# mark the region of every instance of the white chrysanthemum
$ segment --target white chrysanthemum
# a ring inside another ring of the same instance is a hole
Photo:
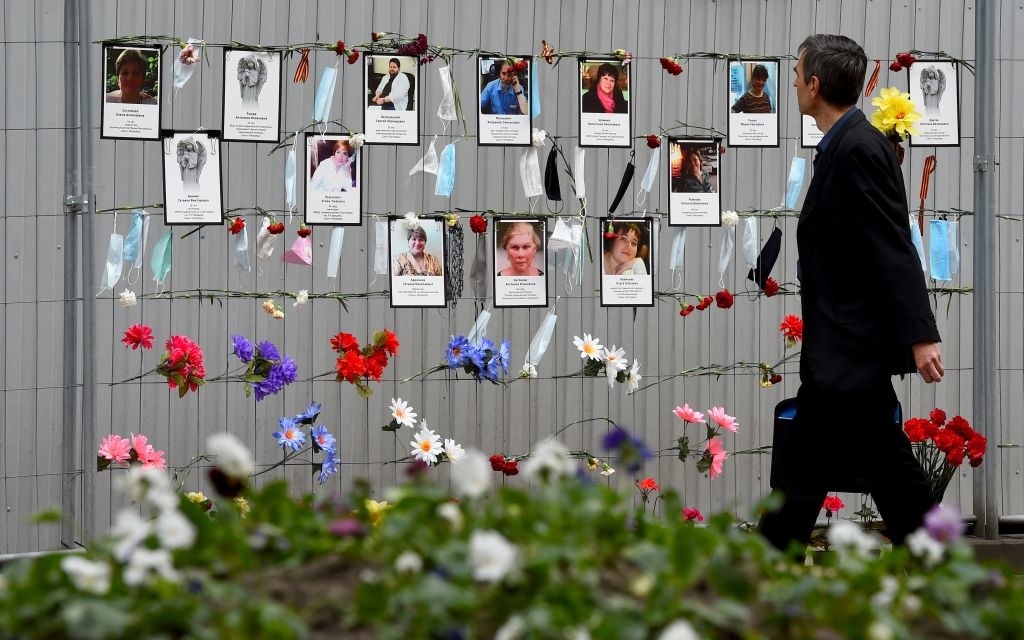
[[[544,145],[547,135],[546,131],[537,128],[533,128],[532,131],[531,142],[534,147],[541,147]]]
[[[454,532],[460,531],[464,523],[464,518],[461,510],[459,506],[452,502],[445,502],[438,506],[436,510],[437,516],[447,522]]]
[[[642,377],[639,373],[639,370],[641,365],[638,359],[634,359],[629,371],[626,376],[626,380],[628,387],[627,393],[631,394],[639,388],[639,384]]]
[[[178,581],[178,575],[173,566],[170,552],[165,549],[152,550],[144,548],[139,548],[132,554],[128,563],[124,570],[123,575],[125,583],[131,586],[137,586],[146,583],[154,574],[168,581]]]
[[[598,338],[594,338],[589,334],[585,333],[582,339],[574,335],[573,344],[581,351],[581,358],[587,358],[598,361],[602,359],[603,349]]]
[[[446,458],[452,463],[457,463],[466,457],[466,452],[462,446],[453,439],[444,439],[444,450]]]
[[[657,640],[700,640],[700,637],[690,623],[682,618],[673,622],[666,627],[659,636]]]
[[[356,133],[350,137],[349,142],[350,147],[354,150],[357,150],[362,147],[365,142],[366,137],[364,133]]]
[[[475,449],[468,449],[459,463],[452,466],[450,474],[454,494],[461,498],[479,498],[490,489],[493,475],[487,455]]]
[[[168,549],[190,548],[196,538],[196,531],[192,522],[176,510],[165,510],[156,520],[154,524],[157,536],[163,548]]]
[[[309,298],[309,293],[307,289],[302,289],[296,294],[294,304],[293,302],[293,307],[297,307],[304,306],[308,302]]]
[[[739,217],[736,211],[728,210],[722,212],[721,223],[723,227],[728,228],[735,227],[738,223]]]
[[[395,561],[395,568],[398,573],[421,573],[423,565],[422,559],[415,551],[406,550],[399,555]]]
[[[104,595],[109,591],[111,574],[111,567],[104,561],[92,561],[78,555],[68,555],[61,560],[61,568],[69,577],[76,588],[82,591],[99,595]]]
[[[911,553],[922,560],[926,567],[931,567],[937,564],[942,560],[944,553],[944,548],[942,544],[934,539],[923,527],[906,537],[906,544]]]
[[[878,546],[878,540],[862,530],[859,526],[848,520],[839,520],[829,526],[827,535],[830,543],[840,553],[848,553],[854,557],[868,558]]]
[[[520,372],[519,375],[520,378],[524,378],[533,379],[537,378],[538,374],[537,370],[534,364],[529,362],[526,362]]]
[[[420,227],[420,223],[419,218],[415,212],[408,212],[403,219],[403,223],[407,229],[415,229]]]
[[[509,573],[516,563],[517,555],[517,548],[498,532],[491,530],[478,530],[473,533],[469,541],[469,561],[472,577],[476,580],[482,582],[499,582]]]
[[[127,308],[133,307],[137,305],[137,297],[135,293],[127,288],[119,294],[118,302],[122,307]]]
[[[410,453],[417,459],[429,464],[436,464],[439,456],[445,452],[440,437],[434,431],[427,429],[424,422],[423,428],[414,436],[414,440],[409,443],[413,447]]]
[[[251,452],[237,437],[229,433],[216,433],[209,436],[207,440],[207,449],[214,458],[214,464],[228,477],[237,480],[247,480],[255,471],[255,463]]]
[[[553,438],[549,438],[538,443],[529,457],[523,464],[523,476],[530,480],[552,481],[562,477],[574,474],[576,469],[568,450],[564,445]]]
[[[413,411],[413,407],[400,398],[393,398],[390,407],[393,418],[398,424],[406,427],[413,428],[416,423],[417,414]]]

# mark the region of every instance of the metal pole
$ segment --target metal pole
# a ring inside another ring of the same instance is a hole
[[[1001,3],[988,0],[977,0],[975,31],[975,88],[974,229],[973,268],[974,272],[973,345],[973,405],[977,426],[992,445],[1002,441],[999,414],[998,380],[996,374],[998,335],[998,320],[996,299],[997,267],[994,233],[996,206],[995,179],[995,78],[996,14]],[[978,517],[977,533],[983,531],[986,539],[997,539],[1001,496],[1000,476],[1001,466],[998,455],[990,455],[981,467],[982,481],[974,484],[974,510]]]
[[[75,436],[77,432],[77,325],[78,321],[76,288],[78,268],[78,226],[81,211],[80,184],[79,134],[74,128],[79,122],[78,103],[78,19],[78,2],[65,2],[64,21],[64,58],[66,86],[64,151],[65,167],[65,213],[63,241],[64,258],[63,271],[63,304],[62,396],[61,427],[62,431],[61,508],[60,544],[63,549],[73,548],[74,543],[76,515],[75,490],[77,449]]]
[[[82,260],[80,265],[82,300],[82,332],[80,336],[82,347],[82,410],[81,455],[83,475],[82,516],[82,538],[88,545],[95,537],[95,490],[96,470],[92,462],[97,441],[95,435],[95,342],[95,294],[97,283],[94,255],[94,239],[93,224],[96,210],[94,178],[94,106],[96,101],[85,88],[92,87],[95,80],[92,57],[94,46],[91,42],[91,1],[80,4],[78,32],[80,61],[79,74],[79,86],[81,150],[81,191],[87,200],[82,218]]]

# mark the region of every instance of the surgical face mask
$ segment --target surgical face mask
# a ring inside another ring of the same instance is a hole
[[[124,239],[123,257],[124,261],[135,263],[140,257],[140,246],[142,238],[143,227],[145,222],[146,214],[140,210],[136,210],[133,215],[132,225]]]
[[[336,85],[337,71],[336,67],[324,68],[315,96],[313,115],[313,120],[317,122],[326,122],[329,118],[330,110]]]
[[[455,148],[454,143],[450,143],[444,147],[441,153],[435,189],[435,195],[446,197],[451,197],[454,185],[455,177]]]
[[[168,229],[156,244],[154,248],[151,260],[151,268],[153,272],[153,278],[158,287],[163,287],[167,276],[171,270],[172,266],[172,242],[173,234],[172,230]]]
[[[791,164],[787,185],[787,189],[784,203],[787,209],[794,209],[798,197],[802,189],[804,179],[806,162],[804,158],[797,157],[793,157]]]
[[[524,150],[519,161],[519,166],[521,181],[526,197],[530,198],[543,195],[544,191],[542,181],[539,165],[538,152],[535,146]]]
[[[294,147],[287,152],[286,158],[284,178],[285,186],[285,203],[287,210],[292,211],[296,206],[296,153]]]
[[[101,287],[97,295],[101,294],[105,291],[112,290],[119,280],[122,273],[124,240],[122,236],[114,232],[110,237],[107,256],[101,280]]]
[[[451,72],[449,66],[444,66],[439,69],[442,90],[443,94],[441,102],[438,107],[437,114],[440,119],[444,121],[455,121],[457,117],[451,78]]]
[[[251,272],[251,264],[250,255],[248,251],[248,228],[244,226],[241,231],[234,236],[234,266],[241,271],[245,273]]]
[[[412,168],[409,172],[410,177],[416,173],[421,171],[425,173],[438,174],[438,158],[435,145],[436,139],[436,135],[429,145],[427,151],[424,155]]]

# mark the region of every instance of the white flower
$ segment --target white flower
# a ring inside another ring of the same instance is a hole
[[[412,429],[416,423],[416,419],[417,415],[409,404],[400,398],[393,398],[390,407],[393,418],[399,425],[406,426]]]
[[[115,542],[114,549],[114,556],[120,561],[124,562],[148,536],[151,532],[151,525],[139,515],[137,511],[130,508],[124,508],[118,512],[110,533]]]
[[[123,573],[124,582],[131,586],[141,585],[154,573],[169,581],[178,581],[178,575],[172,565],[170,552],[165,549],[152,550],[144,548],[139,548],[132,555]]]
[[[894,578],[890,576],[881,576],[881,589],[871,597],[871,602],[874,607],[878,609],[886,609],[890,607],[895,599],[899,589],[899,582]]]
[[[252,454],[244,444],[234,435],[226,432],[211,434],[207,440],[207,449],[212,456],[217,467],[228,477],[235,480],[247,480],[255,471],[255,464]]]
[[[624,357],[626,351],[613,345],[609,348],[605,349],[604,354],[605,371],[610,388],[614,386],[619,371],[623,371],[627,368],[628,364]]]
[[[452,502],[445,502],[438,506],[436,510],[437,515],[448,523],[454,531],[459,531],[462,529],[464,520],[462,512],[458,505]]]
[[[738,223],[739,217],[736,211],[728,210],[722,212],[721,221],[722,226],[726,228],[735,227]]]
[[[534,364],[529,362],[526,362],[520,372],[518,377],[522,378],[535,379],[538,375],[537,370]]]
[[[469,560],[472,576],[475,580],[483,582],[497,582],[503,579],[515,565],[517,554],[517,548],[497,531],[489,530],[478,530],[473,533],[469,541]]]
[[[60,565],[62,569],[70,578],[75,587],[82,591],[99,595],[103,595],[109,592],[111,571],[110,567],[106,562],[98,561],[94,562],[78,555],[68,555],[62,559]]]
[[[544,144],[547,136],[546,131],[536,128],[532,128],[532,136],[531,140],[534,147],[542,147]]]
[[[192,546],[196,536],[195,525],[177,510],[166,510],[156,519],[155,524],[156,533],[162,547],[168,549],[188,548]]]
[[[423,566],[423,561],[419,555],[412,551],[407,550],[400,554],[395,561],[395,569],[400,573],[420,573]]]
[[[427,429],[424,421],[423,427],[414,437],[414,441],[410,441],[410,445],[412,446],[411,455],[417,459],[429,464],[436,464],[439,455],[444,453],[443,445],[439,436],[434,431]]]
[[[525,624],[521,615],[514,615],[508,619],[504,625],[498,629],[494,636],[494,640],[518,640],[525,628]]]
[[[699,635],[688,621],[680,619],[673,622],[666,627],[658,637],[658,640],[701,640]]]
[[[607,463],[603,463],[603,468],[601,472],[601,475],[608,477],[615,473],[615,469],[610,467]]]
[[[308,290],[302,288],[295,296],[295,301],[292,306],[294,307],[304,306],[308,302],[309,296]]]
[[[137,297],[135,293],[127,288],[119,294],[118,302],[122,307],[127,308],[133,307],[137,305]]]
[[[574,474],[576,468],[567,448],[562,444],[553,438],[549,438],[538,443],[528,459],[524,462],[522,472],[527,479],[532,480],[552,481],[556,479]]]
[[[907,536],[906,540],[906,544],[911,553],[922,560],[926,567],[932,567],[942,560],[944,552],[944,548],[942,544],[931,537],[926,530],[922,528]]]
[[[592,338],[590,334],[585,333],[582,339],[574,335],[573,344],[581,351],[581,358],[595,360],[601,360],[603,349],[597,338]]]
[[[452,466],[450,474],[454,494],[461,498],[479,498],[490,489],[493,475],[487,455],[475,449],[469,449],[458,463]]]
[[[639,388],[639,383],[642,377],[639,373],[640,363],[638,359],[635,358],[630,369],[626,376],[626,380],[628,387],[627,393],[631,394]]]
[[[894,636],[892,628],[886,623],[879,620],[874,620],[869,626],[867,630],[867,636],[868,640],[891,640]]]
[[[403,223],[407,229],[415,229],[420,227],[419,218],[415,212],[409,212],[404,216]]]
[[[466,452],[462,446],[453,439],[445,439],[444,444],[444,452],[450,463],[457,463],[466,456]]]
[[[868,558],[878,546],[877,539],[863,531],[859,526],[848,520],[839,520],[829,526],[827,535],[829,541],[840,554],[848,553],[854,557]]]
[[[141,503],[145,502],[155,507],[160,511],[176,508],[178,503],[177,495],[171,487],[169,475],[165,470],[142,467],[133,464],[115,483],[116,488],[128,495],[135,502]]]
[[[349,142],[350,147],[354,150],[357,150],[362,147],[365,142],[366,137],[364,133],[356,133],[350,137]]]

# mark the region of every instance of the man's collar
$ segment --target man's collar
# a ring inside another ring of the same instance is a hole
[[[855,105],[847,110],[844,114],[837,119],[819,142],[816,147],[817,154],[819,155],[825,152],[831,142],[835,137],[838,131],[842,126],[853,114],[859,110]]]

